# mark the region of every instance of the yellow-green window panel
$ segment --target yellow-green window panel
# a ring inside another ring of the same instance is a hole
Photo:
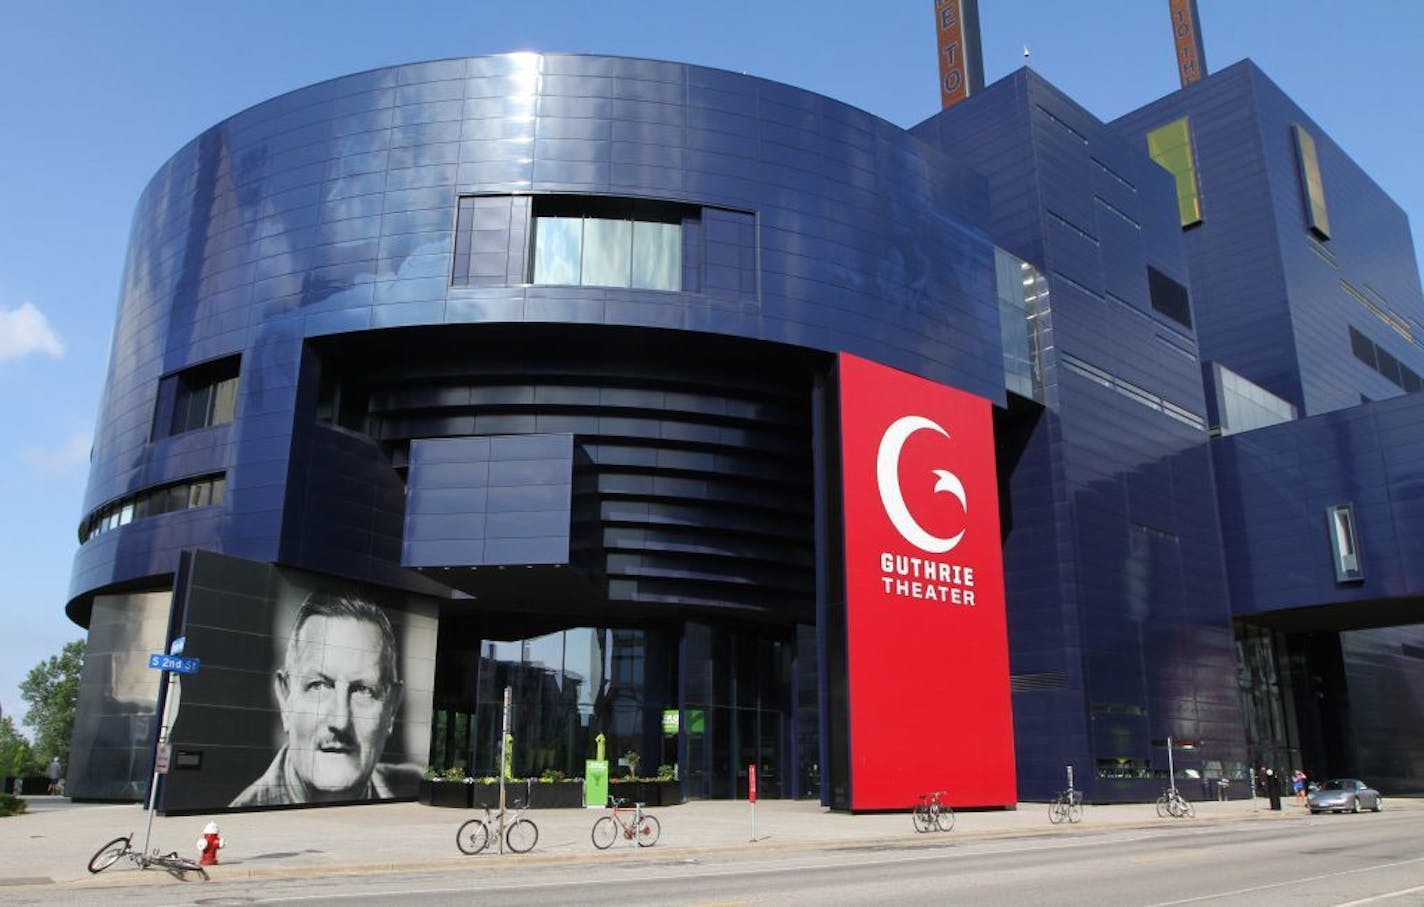
[[[1305,205],[1306,226],[1321,239],[1329,239],[1330,227],[1321,173],[1315,143],[1312,135],[1298,124],[1291,126],[1297,154],[1297,160]]]
[[[1184,228],[1201,222],[1202,215],[1199,185],[1194,162],[1189,121],[1186,117],[1150,131],[1147,136],[1149,153],[1153,160],[1174,176],[1176,181],[1180,220]]]

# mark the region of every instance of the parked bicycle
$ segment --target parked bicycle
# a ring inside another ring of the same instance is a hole
[[[935,830],[947,832],[952,830],[954,823],[954,811],[943,799],[944,791],[935,791],[920,795],[912,814],[914,825],[917,832],[926,833]]]
[[[483,819],[475,818],[464,822],[457,831],[456,839],[459,850],[468,855],[478,854],[487,847],[491,838],[497,836],[497,816],[486,806]],[[506,810],[504,830],[505,845],[514,853],[526,853],[534,847],[538,839],[538,828],[532,820],[522,817],[523,808]],[[491,835],[491,829],[496,829],[495,834]]]
[[[1056,796],[1049,804],[1049,816],[1051,824],[1060,824],[1064,822],[1075,823],[1081,820],[1083,815],[1082,793],[1070,787]]]
[[[209,877],[205,869],[196,861],[179,855],[176,851],[164,854],[155,849],[150,853],[135,850],[132,845],[133,834],[128,836],[116,838],[102,846],[88,862],[88,871],[98,874],[122,859],[127,858],[143,871],[152,868],[164,869],[176,878],[186,881],[188,872],[196,873],[205,882]]]
[[[594,846],[599,849],[608,849],[620,836],[626,840],[635,841],[639,847],[649,847],[657,843],[660,833],[660,824],[657,818],[642,811],[644,804],[640,802],[632,803],[632,811],[619,807],[627,807],[631,801],[610,797],[611,814],[600,817],[593,825],[591,835]]]
[[[1165,790],[1156,802],[1157,813],[1159,817],[1193,818],[1195,814],[1192,804],[1183,797],[1177,788],[1173,786]]]

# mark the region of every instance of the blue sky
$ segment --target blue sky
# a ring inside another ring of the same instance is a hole
[[[933,0],[720,0],[714,4],[657,0],[408,0],[297,0],[224,3],[160,0],[0,0],[0,366],[0,623],[0,709],[18,719],[23,710],[16,687],[30,667],[84,632],[63,616],[85,480],[88,447],[105,371],[130,217],[143,185],[166,158],[205,127],[273,95],[345,73],[409,61],[520,50],[604,53],[692,62],[756,75],[817,91],[907,127],[934,113],[938,103]],[[1412,216],[1417,246],[1424,230],[1424,186],[1418,161],[1424,123],[1417,94],[1424,81],[1424,3],[1419,0],[1198,0],[1210,70],[1250,56]],[[986,79],[993,82],[1027,63],[1102,119],[1111,119],[1177,88],[1166,0],[980,0]]]

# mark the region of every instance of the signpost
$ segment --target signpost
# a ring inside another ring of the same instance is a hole
[[[200,658],[188,658],[158,653],[152,653],[149,659],[148,666],[153,669],[181,674],[195,674],[199,672],[200,664]]]
[[[169,769],[171,749],[168,740],[169,723],[168,714],[172,701],[172,694],[165,698],[165,706],[159,733],[155,746],[154,767],[147,804],[148,816],[143,852],[148,853],[154,812],[156,808],[157,791],[159,776],[167,773]],[[150,668],[163,672],[165,681],[171,686],[177,683],[177,674],[197,674],[200,668],[200,659],[181,657],[186,637],[179,637],[172,642],[170,648],[173,654],[151,653],[148,664]]]
[[[751,842],[757,842],[755,821],[757,796],[757,784],[756,763],[748,764],[749,797],[749,801],[751,805]]]

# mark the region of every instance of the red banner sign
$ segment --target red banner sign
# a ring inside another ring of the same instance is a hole
[[[755,764],[748,764],[748,770],[749,792],[749,801],[754,804],[757,800],[757,777]]]
[[[922,792],[942,790],[954,806],[1007,806],[1017,802],[992,410],[987,400],[846,354],[839,355],[845,542],[852,810],[910,808]]]

